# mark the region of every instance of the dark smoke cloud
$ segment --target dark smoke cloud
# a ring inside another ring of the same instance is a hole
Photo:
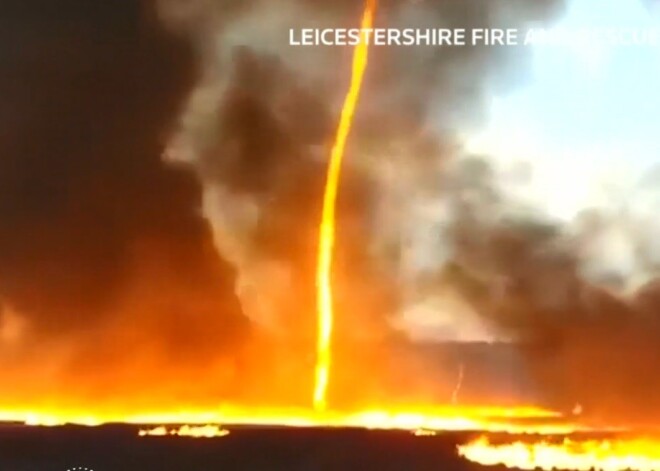
[[[138,367],[140,357],[158,352],[167,365],[213,361],[244,336],[246,323],[233,292],[234,271],[214,251],[210,232],[199,212],[201,201],[198,185],[188,173],[165,166],[160,155],[198,72],[189,45],[164,33],[147,6],[131,1],[91,3],[86,1],[68,0],[58,3],[35,1],[9,1],[2,4],[0,63],[0,95],[4,98],[0,116],[0,295],[4,308],[21,318],[22,333],[12,345],[0,345],[0,364],[6,371],[18,365],[18,372],[27,377],[41,374],[30,370],[31,359],[39,356],[39,348],[53,349],[53,357],[38,360],[46,365],[62,347],[67,357],[58,368],[71,373],[82,386],[93,386],[100,369],[110,376]],[[8,315],[0,314],[0,329],[10,324]],[[20,380],[9,394],[21,395]]]

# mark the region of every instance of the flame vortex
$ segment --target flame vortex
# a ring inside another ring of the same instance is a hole
[[[346,144],[360,92],[363,76],[366,69],[368,56],[368,41],[363,34],[360,42],[355,47],[352,66],[352,75],[349,89],[344,102],[334,143],[331,152],[323,200],[322,215],[319,232],[318,254],[316,276],[317,310],[317,344],[313,404],[317,411],[325,410],[327,403],[327,390],[331,365],[331,343],[333,327],[333,297],[331,275],[335,234],[335,224],[336,202],[342,161]],[[366,0],[361,23],[362,32],[372,28],[377,0]]]

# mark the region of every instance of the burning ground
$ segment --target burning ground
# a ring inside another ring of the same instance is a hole
[[[347,84],[352,51],[336,48],[296,48],[286,45],[288,27],[357,25],[363,7],[353,2],[221,2],[164,0],[152,5],[123,0],[102,6],[71,0],[52,4],[33,1],[8,1],[2,16],[0,143],[0,367],[3,377],[0,399],[5,418],[86,418],[93,422],[159,415],[158,421],[188,411],[202,423],[223,407],[239,408],[237,415],[264,420],[258,410],[302,410],[310,405],[315,359],[315,289],[316,248],[327,157]],[[464,137],[487,125],[489,99],[524,86],[531,68],[532,52],[517,48],[373,48],[346,154],[337,209],[337,243],[334,254],[335,320],[333,366],[327,401],[339,411],[416,411],[430,416],[431,404],[459,403],[526,405],[569,411],[580,405],[580,422],[623,425],[658,422],[658,306],[655,172],[646,172],[624,203],[583,202],[570,217],[561,218],[524,192],[534,183],[535,159],[524,160],[507,173],[488,151],[473,152]],[[381,2],[376,23],[389,26],[506,27],[554,21],[565,13],[566,5],[554,2],[475,1]],[[446,342],[507,342],[515,367],[504,380],[525,393],[493,397],[491,384],[478,384],[468,366],[460,393],[454,394],[465,357],[444,368],[454,353]],[[467,405],[447,414],[470,417],[475,412]],[[566,174],[578,173],[579,161],[564,161]]]

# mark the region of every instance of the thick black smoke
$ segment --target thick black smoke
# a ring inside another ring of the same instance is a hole
[[[246,323],[233,292],[234,270],[217,256],[207,224],[200,214],[201,202],[199,186],[189,173],[167,167],[161,160],[165,145],[198,72],[195,57],[187,43],[164,32],[151,9],[138,1],[93,2],[70,0],[55,3],[35,0],[3,2],[0,23],[0,93],[3,103],[0,114],[0,298],[6,311],[16,313],[22,327],[13,344],[0,344],[0,363],[8,371],[10,364],[29,377],[41,374],[36,369],[31,376],[30,359],[39,356],[40,347],[53,352],[66,347],[66,359],[58,367],[73,374],[83,389],[97,380],[86,377],[134,368],[144,352],[157,352],[169,364],[212,361],[243,337]],[[9,316],[0,314],[0,330],[11,325]],[[5,393],[20,396],[22,382],[16,381],[14,390]]]

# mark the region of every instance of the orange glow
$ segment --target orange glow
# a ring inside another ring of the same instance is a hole
[[[161,426],[150,429],[139,430],[139,436],[174,436],[200,438],[216,438],[226,436],[231,432],[216,425],[210,425],[196,426],[184,425],[178,428],[173,428],[169,429],[165,426]]]
[[[411,407],[403,409],[375,408],[359,411],[332,411],[320,412],[302,408],[247,408],[226,406],[215,411],[182,410],[177,412],[125,413],[108,413],[103,416],[91,417],[75,411],[36,412],[0,412],[0,421],[22,422],[31,425],[51,426],[72,423],[92,426],[112,422],[116,423],[149,424],[160,426],[164,424],[184,424],[202,426],[237,425],[254,425],[300,427],[357,427],[382,430],[437,431],[483,430],[493,432],[556,434],[565,434],[583,428],[552,412],[532,407],[507,408],[480,406],[445,406]],[[148,435],[160,434],[163,430],[158,427]]]
[[[430,436],[434,436],[436,435],[436,431],[432,430],[422,429],[418,429],[414,431],[413,432],[414,435],[419,437]]]
[[[319,241],[316,280],[317,296],[317,354],[313,403],[316,410],[320,411],[325,410],[327,403],[327,390],[331,365],[331,343],[333,327],[333,299],[331,277],[333,250],[335,238],[335,212],[342,159],[359,95],[363,77],[367,65],[368,55],[368,43],[364,38],[355,46],[352,68],[352,76],[350,86],[342,110],[335,140],[331,152],[323,201],[322,216],[319,233]],[[377,0],[367,0],[361,23],[363,30],[372,28]]]
[[[660,469],[660,440],[647,438],[576,441],[567,438],[561,443],[552,443],[545,441],[533,443],[518,442],[507,444],[491,444],[485,436],[471,443],[459,447],[459,453],[469,460],[484,465],[505,465],[505,467],[529,470],[537,469],[548,470],[572,470],[621,471],[625,470],[646,471],[656,471]]]

